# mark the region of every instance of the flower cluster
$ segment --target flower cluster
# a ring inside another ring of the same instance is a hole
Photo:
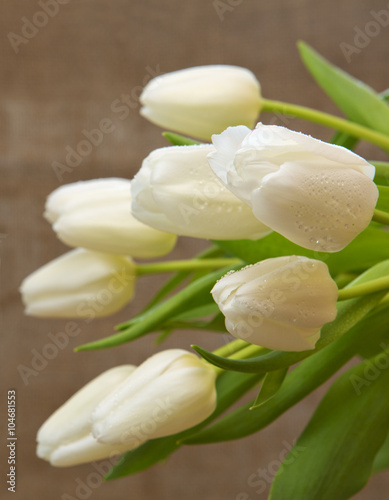
[[[142,115],[158,125],[207,141],[203,144],[170,133],[173,145],[152,151],[144,160],[134,179],[96,179],[62,186],[49,195],[44,213],[60,240],[75,249],[43,267],[24,280],[21,291],[27,314],[38,316],[83,317],[87,305],[93,304],[98,317],[116,312],[132,299],[137,277],[151,270],[163,271],[163,263],[146,268],[133,260],[164,256],[172,250],[178,235],[213,240],[224,250],[223,244],[232,242],[243,248],[260,239],[266,249],[267,240],[277,233],[294,244],[295,256],[283,251],[252,264],[239,255],[240,270],[223,267],[237,262],[228,258],[229,245],[222,260],[193,259],[186,267],[180,261],[175,269],[187,271],[222,268],[208,289],[212,295],[204,293],[204,276],[192,284],[193,296],[182,294],[180,303],[190,307],[190,298],[195,297],[193,309],[187,317],[173,299],[159,306],[158,302],[182,282],[181,278],[168,284],[146,312],[123,326],[135,338],[156,328],[169,332],[176,325],[203,327],[203,323],[190,323],[205,302],[212,312],[218,306],[215,323],[224,315],[225,329],[238,339],[239,356],[243,359],[264,348],[310,355],[322,333],[322,327],[337,319],[338,288],[325,262],[313,258],[317,252],[339,253],[367,228],[373,216],[379,192],[374,182],[375,167],[352,151],[279,126],[254,123],[263,103],[258,81],[249,70],[231,66],[212,66],[187,69],[158,77],[147,85],[141,97]],[[185,351],[177,349],[159,352],[139,366],[121,366],[107,371],[85,386],[51,416],[38,432],[38,456],[57,466],[68,466],[102,458],[137,448],[147,441],[190,429],[212,415],[216,406],[215,380],[218,373],[210,364]],[[270,384],[273,390],[286,374],[280,370]]]

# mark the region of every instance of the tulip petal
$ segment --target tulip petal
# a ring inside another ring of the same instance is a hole
[[[277,126],[259,124],[241,140],[244,131],[237,127],[228,129],[218,136],[212,136],[216,150],[208,155],[209,165],[225,186],[251,208],[256,217],[265,225],[305,248],[319,251],[334,252],[341,250],[366,228],[372,217],[378,196],[377,188],[372,181],[376,169],[359,156],[345,148],[323,142],[306,135]]]
[[[234,336],[250,343],[277,350],[296,351],[311,349],[320,336],[321,327],[336,318],[336,305],[338,293],[337,286],[330,276],[325,263],[299,256],[289,256],[268,259],[230,274],[220,279],[211,292],[225,318],[226,329]]]
[[[77,462],[81,453],[87,461],[97,460],[95,451],[102,451],[102,447],[97,446],[87,437],[90,433],[90,415],[95,406],[119,384],[125,380],[137,367],[130,365],[124,365],[107,370],[79,390],[65,403],[52,414],[40,428],[37,434],[38,447],[37,452],[39,457],[50,461],[55,465],[70,465],[74,463],[64,464],[64,460]],[[88,450],[92,450],[93,455],[88,454]]]
[[[92,414],[92,433],[99,442],[110,444],[129,443],[132,447],[146,440],[175,433],[193,426],[208,417],[213,411],[216,405],[215,378],[215,372],[210,366],[205,364],[194,355],[178,349],[159,352],[144,363],[119,386],[115,392],[103,400]]]
[[[133,201],[132,206],[132,214],[142,222],[162,231],[169,231],[181,235],[210,239],[258,239],[271,231],[259,221],[242,201],[225,188],[213,173],[208,164],[207,155],[215,149],[212,145],[194,145],[192,146],[172,146],[153,151],[144,161],[140,170],[132,182]]]
[[[50,262],[27,277],[22,283],[20,289],[27,314],[44,317],[89,317],[104,316],[117,311],[133,298],[135,283],[135,266],[131,259],[121,256],[104,254],[81,249],[75,249]]]
[[[259,112],[261,100],[259,83],[253,74],[247,69],[234,66],[218,65],[205,66],[190,68],[165,74],[150,81],[146,86],[140,98],[142,106],[140,113],[150,121],[165,128],[187,135],[209,140],[213,133],[220,133],[229,125],[245,125],[252,126]]]
[[[177,239],[176,235],[159,231],[140,222],[131,215],[131,182],[126,179],[107,178],[84,181],[62,186],[50,194],[46,203],[45,217],[53,224],[53,228],[60,240],[72,247],[81,247],[100,252],[121,255],[128,255],[139,258],[154,258],[169,253],[173,248]]]
[[[305,163],[285,163],[276,173],[267,175],[263,180],[260,188],[252,192],[252,207],[256,217],[293,242],[307,249],[328,252],[338,252],[346,246],[361,232],[367,227],[372,217],[378,196],[378,191],[374,183],[365,175],[353,169],[339,168],[318,168],[312,169]]]

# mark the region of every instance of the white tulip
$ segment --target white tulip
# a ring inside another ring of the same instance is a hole
[[[208,164],[207,155],[215,150],[212,145],[195,145],[193,146],[172,146],[155,150],[144,160],[141,168],[132,181],[132,191],[133,195],[132,210],[133,216],[142,222],[162,231],[199,238],[224,240],[241,239],[258,239],[269,233],[269,229],[257,220],[249,207],[227,189],[223,185],[214,174]]]
[[[147,360],[141,365],[112,393],[99,404],[92,414],[92,434],[100,442],[109,445],[127,445],[134,447],[147,440],[178,433],[199,423],[212,414],[216,406],[216,396],[215,383],[216,373],[212,367],[192,354],[180,349],[173,349],[158,353]]]
[[[88,249],[112,254],[127,255],[139,258],[152,258],[164,255],[170,252],[175,245],[177,237],[157,230],[141,223],[131,215],[131,182],[126,179],[107,178],[82,181],[62,186],[50,194],[46,203],[45,217],[53,224],[53,228],[60,240],[72,247],[83,247]]]
[[[185,69],[169,73],[155,78],[148,83],[140,97],[142,107],[140,113],[150,121],[162,127],[202,139],[209,140],[212,134],[222,132],[227,126],[236,125],[242,125],[253,126],[260,110],[261,102],[260,85],[253,73],[245,68],[223,65],[211,65]]]
[[[49,417],[39,430],[37,436],[37,456],[48,461],[53,465],[59,467],[70,466],[102,459],[122,453],[130,449],[129,445],[108,445],[97,442],[92,436],[90,418],[92,412],[101,400],[110,394],[135,370],[135,366],[125,365],[108,370],[93,380],[81,389]]]
[[[136,267],[130,258],[99,253],[81,249],[75,249],[48,263],[25,278],[20,287],[23,301],[26,307],[26,314],[34,316],[47,317],[81,317],[90,319],[111,314],[119,310],[131,300],[134,294]]]
[[[320,331],[323,325],[334,320],[337,312],[336,305],[338,293],[337,286],[329,274],[327,265],[323,262],[298,256],[288,256],[265,260],[236,272],[228,274],[219,280],[211,292],[225,318],[226,329],[234,336],[250,343],[272,349],[286,351],[302,351],[312,349],[320,336]]]
[[[243,126],[229,128],[220,135],[212,136],[217,151],[210,153],[208,157],[211,168],[223,183],[229,189],[252,209],[254,214],[260,221],[300,246],[317,251],[334,252],[342,250],[362,231],[366,228],[372,218],[378,195],[378,190],[372,180],[375,173],[375,168],[359,156],[345,148],[329,144],[283,127],[260,124],[252,131]]]

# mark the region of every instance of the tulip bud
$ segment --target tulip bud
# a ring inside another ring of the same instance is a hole
[[[99,404],[92,415],[92,434],[100,442],[109,445],[120,445],[127,444],[132,447],[137,446],[147,440],[174,434],[194,426],[212,414],[216,406],[215,372],[211,366],[192,354],[180,349],[173,349],[158,353],[147,360],[141,365],[112,393]]]
[[[109,178],[78,182],[62,186],[50,194],[46,203],[45,217],[53,224],[53,228],[60,240],[72,247],[82,247],[96,251],[142,258],[152,258],[164,255],[170,252],[175,245],[177,237],[157,230],[142,224],[131,215],[131,182],[126,179]]]
[[[379,192],[373,181],[375,168],[359,156],[345,148],[323,142],[306,135],[277,126],[268,126],[261,123],[252,131],[242,126],[228,129],[218,136],[212,138],[217,151],[210,154],[208,158],[211,167],[224,185],[249,206],[260,221],[298,245],[315,251],[336,252],[342,250],[362,231],[367,227],[373,215]]]
[[[225,318],[226,329],[234,336],[250,343],[272,349],[286,351],[301,351],[312,349],[320,336],[320,330],[324,324],[334,320],[337,313],[336,305],[338,293],[337,286],[329,274],[327,265],[323,262],[299,256],[289,256],[268,259],[226,275],[218,281],[211,292]]]
[[[241,124],[252,127],[260,111],[261,102],[260,85],[253,73],[245,68],[222,65],[211,65],[185,69],[156,77],[147,84],[140,97],[142,107],[140,113],[150,121],[162,127],[187,135],[209,140],[212,134],[221,132],[228,126]]]
[[[215,149],[212,145],[195,145],[193,146],[173,146],[154,150],[143,162],[141,168],[132,181],[132,191],[133,195],[132,210],[133,215],[142,222],[162,231],[200,238],[225,240],[240,239],[257,239],[269,233],[269,229],[257,220],[249,207],[222,185],[210,168],[206,156]]]
[[[135,370],[136,366],[126,365],[108,370],[93,380],[81,389],[49,417],[39,430],[37,436],[37,456],[48,461],[53,465],[61,467],[75,465],[113,456],[129,450],[129,445],[108,445],[97,442],[92,436],[91,431],[90,415],[100,401],[110,394]]]
[[[50,262],[34,272],[23,281],[20,288],[23,301],[26,307],[26,314],[34,316],[47,317],[81,317],[90,319],[111,314],[119,310],[131,300],[134,293],[136,268],[132,260],[126,257],[103,254],[82,249],[75,249]]]

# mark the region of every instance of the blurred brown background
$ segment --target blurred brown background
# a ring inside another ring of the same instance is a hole
[[[153,0],[85,0],[61,2],[16,0],[2,3],[0,20],[1,46],[0,99],[1,134],[1,219],[0,234],[2,321],[2,414],[0,420],[4,437],[6,421],[5,406],[7,389],[17,389],[17,493],[13,498],[38,500],[80,498],[107,499],[209,499],[252,500],[266,497],[266,493],[249,484],[248,478],[260,468],[268,470],[288,443],[292,443],[308,420],[323,391],[314,394],[261,433],[241,441],[217,445],[183,448],[166,462],[139,475],[102,485],[83,497],[76,495],[77,481],[86,481],[94,469],[89,465],[57,470],[35,457],[35,434],[42,422],[77,389],[105,369],[123,363],[139,363],[155,351],[153,335],[113,350],[74,354],[72,347],[109,334],[114,325],[138,311],[157,288],[156,280],[144,277],[134,302],[117,316],[80,325],[82,332],[40,370],[23,381],[20,375],[21,366],[30,367],[35,352],[40,353],[50,340],[48,334],[63,331],[66,321],[42,320],[25,317],[17,289],[22,279],[34,270],[67,250],[56,238],[49,225],[41,216],[46,196],[61,184],[51,166],[54,161],[64,162],[67,146],[74,147],[83,137],[81,131],[96,128],[102,118],[111,118],[116,128],[71,172],[64,173],[62,183],[92,178],[114,176],[131,178],[149,151],[166,144],[157,128],[140,117],[137,95],[149,76],[191,66],[220,63],[246,66],[260,79],[265,97],[286,100],[335,112],[335,108],[304,70],[295,46],[297,40],[304,39],[330,60],[380,91],[389,86],[389,27],[383,27],[347,60],[340,47],[342,41],[354,45],[354,37],[369,26],[373,10],[389,9],[386,0],[330,0],[323,2],[296,0],[253,1],[249,0],[172,0],[164,2]],[[222,342],[215,335],[183,332],[172,337],[165,345],[189,348],[189,344],[195,342],[207,348],[215,348]],[[388,498],[389,474],[383,474],[373,479],[366,490],[354,497],[359,500]],[[205,242],[181,238],[171,258],[190,257],[204,247]],[[330,131],[291,119],[288,126],[329,140]],[[134,105],[123,114],[112,111],[111,106],[123,94],[130,94]],[[364,145],[358,151],[372,160],[383,157],[375,148]],[[3,473],[0,486],[1,498],[11,498]],[[48,20],[37,12],[50,3],[52,11]],[[2,439],[2,470],[7,470],[5,443]],[[262,121],[283,125],[281,120],[265,114]],[[32,20],[42,27],[35,30],[27,23]]]

